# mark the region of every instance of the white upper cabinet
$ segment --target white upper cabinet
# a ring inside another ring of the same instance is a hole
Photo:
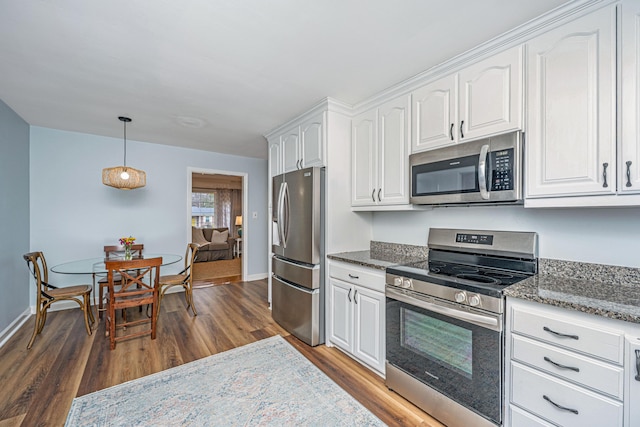
[[[412,92],[413,111],[413,122],[412,152],[418,152],[515,130],[522,129],[523,103],[523,56],[522,47],[518,46],[495,55],[465,68],[459,72],[445,77],[428,84]]]
[[[543,34],[527,43],[528,84],[526,164],[527,176],[527,198],[537,197],[612,194],[616,192],[616,96],[616,23],[615,6],[602,9]]]
[[[269,140],[269,172],[271,178],[282,173],[282,152],[280,143],[279,139],[274,140]]]
[[[324,151],[325,147],[324,140],[324,113],[320,113],[310,118],[308,118],[297,124],[292,126],[280,135],[280,143],[283,159],[283,172],[287,172],[308,167],[317,166],[324,166]]]
[[[409,200],[408,185],[408,164],[410,97],[406,95],[390,101],[377,108],[367,111],[355,117],[352,121],[352,206],[380,206],[404,204],[408,204]]]
[[[622,125],[621,148],[618,165],[620,180],[618,188],[623,193],[640,192],[640,56],[640,3],[632,1],[622,2],[621,31],[621,121]]]

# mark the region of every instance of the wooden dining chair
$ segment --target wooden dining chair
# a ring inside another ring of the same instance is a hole
[[[28,267],[34,278],[37,287],[36,298],[36,313],[34,330],[31,338],[28,344],[27,349],[31,348],[37,335],[43,330],[46,320],[48,310],[53,303],[68,300],[74,301],[79,304],[84,313],[85,327],[88,335],[92,335],[91,326],[95,321],[91,307],[90,301],[91,285],[81,285],[65,287],[56,287],[48,282],[48,270],[45,257],[43,253],[38,251],[25,254],[23,256],[27,263]]]
[[[125,245],[105,245],[104,248],[105,260],[116,259],[124,259]],[[102,317],[103,308],[104,302],[104,290],[107,286],[107,278],[105,277],[98,280],[99,294],[98,311],[100,319]],[[144,244],[133,244],[131,249],[133,258],[141,257],[144,249]],[[121,278],[117,277],[113,280],[119,282]]]
[[[193,299],[193,280],[192,267],[198,251],[199,246],[195,243],[188,243],[184,259],[185,261],[185,267],[179,274],[160,276],[160,283],[161,288],[160,295],[160,302],[161,302],[167,290],[175,286],[181,286],[184,288],[185,298],[187,305],[187,311],[191,308],[196,317],[197,313]]]
[[[150,334],[152,339],[156,338],[157,315],[159,306],[159,288],[160,267],[162,263],[162,257],[155,258],[126,260],[106,260],[108,294],[106,311],[106,333],[109,337],[111,349],[115,349],[116,342],[121,340]],[[115,310],[125,310],[131,307],[139,307],[148,305],[151,307],[151,314],[142,313],[137,319],[127,320],[127,316],[123,316],[122,323],[117,324]],[[150,328],[141,330],[136,325],[150,324]],[[116,329],[122,329],[123,333],[118,337]],[[132,332],[127,335],[123,332]],[[119,282],[114,279],[120,278]]]

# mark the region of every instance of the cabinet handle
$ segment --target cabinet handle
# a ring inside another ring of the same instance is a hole
[[[381,195],[381,189],[382,188],[378,189],[378,192],[377,197],[379,202],[381,202],[380,193]]]
[[[640,381],[640,350],[635,350],[636,360],[636,370],[637,376],[636,374],[635,378],[636,381]]]
[[[607,180],[607,171],[608,163],[603,163],[603,188],[607,188],[608,187]]]
[[[577,415],[579,414],[578,410],[562,406],[552,401],[548,396],[544,395],[543,394],[543,398],[557,408],[565,411],[571,412]]]
[[[348,292],[348,298],[349,302],[353,301],[351,299],[351,293],[352,289],[350,288]]]
[[[357,304],[358,304],[357,301],[357,288],[354,293],[354,303]]]
[[[631,181],[631,176],[630,167],[632,163],[631,161],[627,161],[626,164],[626,179],[627,177],[626,187],[630,187],[632,186]]]
[[[359,279],[359,276],[354,275],[350,274],[348,274],[349,277],[353,279]]]
[[[372,191],[372,196],[371,194],[372,200],[375,204],[376,199],[375,201],[375,187]]]
[[[460,124],[460,139],[464,138],[463,128],[464,122],[464,120],[462,120]]]
[[[302,169],[303,167],[303,158],[301,158],[299,162],[300,164],[299,169]]]
[[[546,361],[559,368],[564,369],[571,370],[577,372],[581,371],[578,369],[580,368],[563,365],[553,361],[549,358],[545,356],[544,359]]]
[[[454,141],[453,131],[454,127],[454,123],[451,123],[450,128],[450,140],[453,141]]]
[[[577,335],[570,335],[557,332],[552,330],[545,326],[543,329],[545,331],[560,337],[567,338],[576,339],[574,340],[579,340],[579,336]]]

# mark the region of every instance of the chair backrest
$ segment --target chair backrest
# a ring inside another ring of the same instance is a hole
[[[45,258],[42,252],[38,251],[36,252],[31,252],[23,255],[23,257],[27,262],[28,267],[35,280],[38,289],[37,294],[38,302],[41,298],[46,297],[45,291],[48,287],[48,270]]]
[[[125,245],[105,245],[104,248],[105,258],[107,259],[117,257],[122,257],[125,251]],[[144,248],[144,244],[133,244],[131,247],[133,257],[141,257]]]
[[[199,247],[199,245],[195,243],[188,243],[187,247],[184,260],[185,260],[185,268],[182,273],[190,276],[192,272],[191,269],[196,257]]]
[[[128,298],[142,297],[158,290],[159,288],[160,267],[162,263],[162,256],[155,258],[126,260],[106,260],[105,264],[107,271],[107,281],[109,288],[109,292],[117,299],[125,296]],[[120,278],[116,278],[119,273]]]

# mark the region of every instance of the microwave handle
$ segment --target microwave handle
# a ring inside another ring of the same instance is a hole
[[[478,179],[480,194],[483,200],[489,200],[489,192],[487,189],[486,181],[487,171],[487,157],[489,150],[489,146],[490,145],[486,144],[481,147],[478,164]]]

